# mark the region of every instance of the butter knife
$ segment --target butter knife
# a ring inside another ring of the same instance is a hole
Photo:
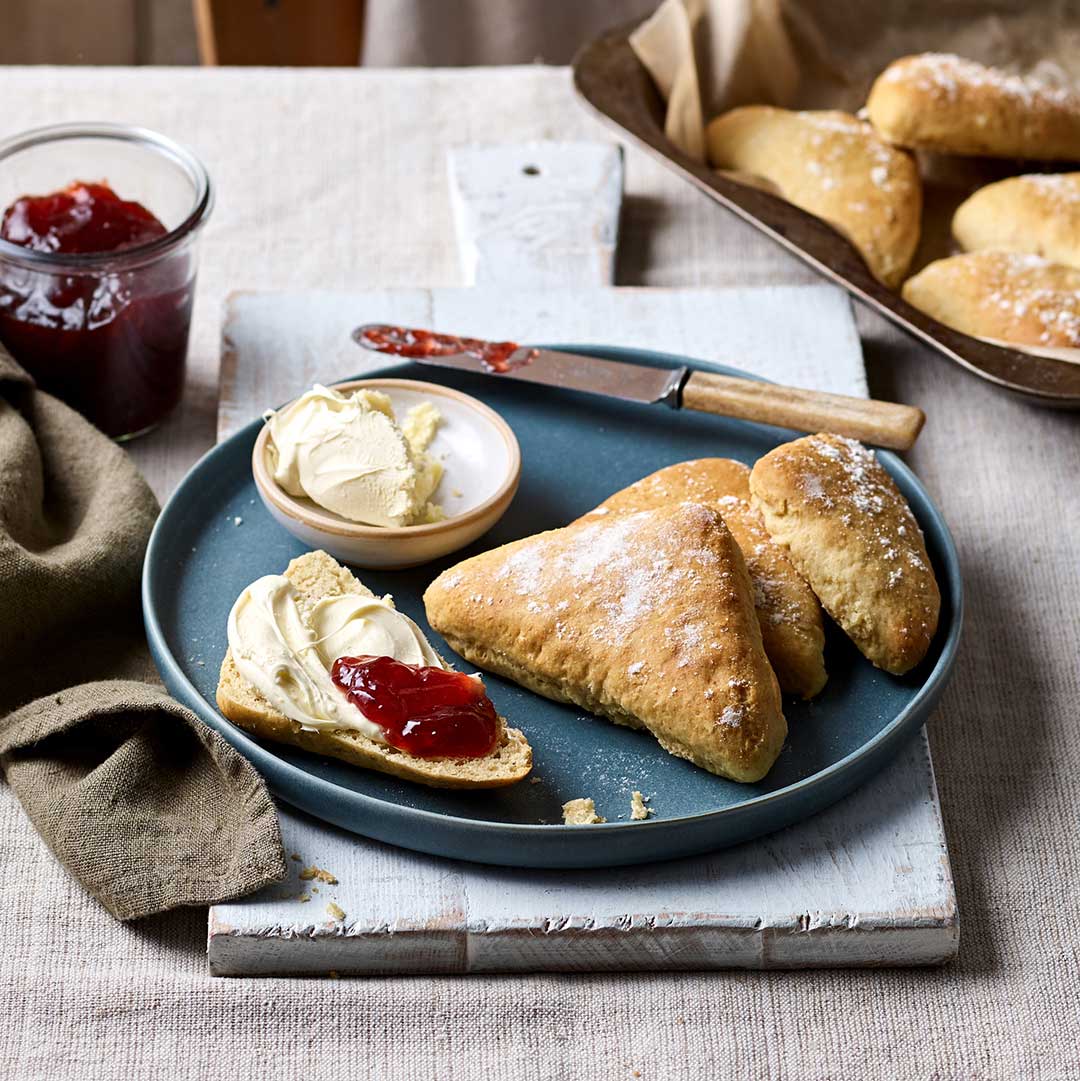
[[[692,369],[686,366],[670,369],[520,345],[510,341],[498,342],[383,324],[366,324],[355,329],[351,337],[363,348],[424,364],[646,404],[658,404],[780,426],[808,432],[828,431],[884,447],[903,450],[912,447],[926,419],[921,409],[907,405],[804,389]]]

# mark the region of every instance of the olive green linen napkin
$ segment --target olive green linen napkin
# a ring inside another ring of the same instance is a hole
[[[8,781],[40,835],[68,871],[118,919],[132,919],[184,905],[203,904],[239,896],[284,877],[286,870],[275,809],[262,780],[242,756],[160,688],[146,647],[138,604],[143,553],[158,510],[154,497],[124,452],[69,407],[41,391],[0,345],[0,760]]]

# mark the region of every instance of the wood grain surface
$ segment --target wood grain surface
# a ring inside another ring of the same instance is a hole
[[[960,930],[925,739],[921,733],[892,766],[855,794],[804,823],[756,841],[703,857],[645,866],[570,872],[487,867],[425,856],[354,836],[289,810],[282,813],[283,841],[292,858],[288,880],[245,901],[214,906],[209,919],[210,970],[217,975],[438,973],[785,968],[940,963],[955,954]],[[299,877],[313,866],[328,872],[334,884]]]
[[[692,372],[683,387],[682,404],[686,408],[811,432],[828,431],[884,447],[903,450],[912,448],[926,417],[920,409],[900,404],[777,385],[756,383],[710,372]]]

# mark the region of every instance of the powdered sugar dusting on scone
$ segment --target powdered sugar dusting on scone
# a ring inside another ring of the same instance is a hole
[[[919,191],[915,172],[906,154],[879,138],[873,127],[862,119],[836,112],[804,112],[797,114],[812,132],[799,145],[794,157],[802,163],[807,175],[805,190],[782,192],[791,200],[839,226],[859,246],[878,274],[890,279],[901,263],[905,267],[911,252],[898,255],[894,250],[897,222],[907,207],[918,203]],[[814,186],[821,188],[819,197],[813,194]]]
[[[807,442],[819,457],[830,464],[828,471],[828,495],[824,496],[825,482],[814,473],[815,488],[823,490],[821,498],[810,496],[824,506],[839,508],[844,524],[857,529],[868,529],[880,548],[880,557],[895,565],[889,574],[889,584],[896,585],[902,576],[903,563],[925,570],[925,562],[909,538],[914,535],[922,539],[922,533],[907,503],[898,491],[872,451],[856,440],[832,434],[820,434],[808,438]],[[897,514],[903,522],[898,527],[893,521]]]
[[[1080,269],[1059,264],[1033,254],[988,250],[965,253],[932,263],[905,284],[904,298],[960,330],[983,337],[1022,344],[1080,348]]]
[[[921,90],[953,102],[968,90],[990,88],[1002,96],[1028,107],[1043,103],[1080,105],[1080,96],[1066,87],[1053,85],[1041,79],[1008,73],[953,54],[937,53],[926,53],[915,56],[906,57],[890,66],[881,78],[885,81],[911,83]]]
[[[826,609],[868,658],[889,672],[903,674],[925,657],[936,629],[940,610],[940,595],[917,522],[902,493],[872,451],[855,440],[824,432],[779,446],[759,460],[751,476],[752,494],[775,541],[783,545]],[[812,476],[824,499],[808,494],[805,478]]]
[[[909,264],[917,241],[922,188],[912,156],[882,139],[873,126],[855,115],[835,110],[792,111],[766,106],[741,106],[713,120],[708,129],[710,160],[715,166],[766,179],[782,197],[833,225],[856,247],[878,279],[896,286]]]
[[[1039,174],[1028,174],[1017,178],[1018,184],[1048,206],[1066,208],[1075,214],[1076,204],[1080,203],[1080,173]]]
[[[590,523],[587,517],[573,533],[573,543],[552,555],[543,533],[511,554],[494,578],[520,597],[527,597],[526,610],[535,611],[555,602],[547,595],[554,589],[579,595],[583,586],[593,587],[600,581],[611,583],[610,596],[601,603],[605,616],[591,627],[593,637],[612,643],[630,631],[659,604],[668,603],[686,583],[707,569],[720,585],[731,573],[721,566],[715,552],[710,547],[686,548],[684,531],[660,530],[659,537],[652,527],[652,513],[647,511]],[[683,514],[701,529],[715,528],[715,513],[695,504],[683,504]]]
[[[749,504],[749,469],[745,464],[728,459],[707,458],[675,463],[648,476],[610,497],[602,507],[625,514],[687,500],[718,509],[741,550],[751,580],[753,599],[767,652],[783,688],[801,696],[815,691],[819,685],[807,673],[813,661],[806,660],[816,649],[820,655],[822,632],[820,605],[782,548],[772,542],[759,513]],[[688,665],[685,655],[680,659]]]
[[[740,727],[745,715],[745,710],[740,706],[726,706],[719,714],[716,719],[716,724],[720,726],[724,726],[732,728],[736,728]]]

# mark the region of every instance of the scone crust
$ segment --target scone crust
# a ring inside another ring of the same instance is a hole
[[[740,551],[717,511],[693,503],[634,514],[607,516],[536,535],[471,558],[441,574],[424,594],[428,619],[455,650],[471,662],[558,701],[569,702],[621,724],[650,730],[667,751],[713,772],[740,781],[759,781],[773,764],[787,734],[777,682],[763,650],[749,579]]]
[[[959,206],[952,219],[952,233],[959,246],[966,251],[994,250],[1034,254],[1054,262],[1080,269],[1080,172],[1049,174],[1033,174],[1013,177],[982,187]]]
[[[373,740],[358,731],[346,728],[311,731],[277,711],[239,672],[229,650],[222,663],[216,695],[217,705],[226,718],[257,737],[287,744],[432,787],[454,789],[503,787],[522,779],[531,770],[532,750],[521,732],[506,725],[505,718],[499,717],[499,741],[494,751],[483,758],[418,758]],[[304,615],[320,597],[351,593],[372,597],[370,590],[325,552],[315,550],[293,560],[284,573],[297,589],[297,604]]]
[[[717,168],[757,175],[771,183],[785,199],[831,224],[851,240],[876,278],[892,287],[898,286],[909,266],[919,240],[922,202],[921,182],[913,157],[883,141],[868,123],[841,111],[796,112],[769,106],[740,106],[712,120],[706,132],[710,164]]]
[[[874,82],[867,103],[868,118],[882,138],[898,146],[963,155],[1071,160],[1080,159],[1080,97],[1073,91],[1017,76],[950,54],[927,53],[900,58],[889,65]]]
[[[999,251],[975,251],[935,261],[904,283],[902,295],[907,302],[956,330],[978,337],[1036,347],[1080,347],[1080,269],[1048,261],[1038,256]]]
[[[821,691],[827,679],[824,661],[824,630],[820,603],[783,548],[772,541],[759,512],[750,505],[749,466],[726,458],[706,458],[677,463],[659,470],[612,495],[580,520],[593,520],[605,514],[631,513],[689,501],[718,509],[741,550],[753,586],[755,607],[767,655],[783,692],[809,699]]]
[[[753,504],[759,508],[772,538],[785,546],[828,612],[870,661],[897,676],[910,670],[924,658],[936,631],[940,609],[940,595],[921,531],[905,499],[872,452],[855,441],[824,432],[781,445],[756,462],[750,476]]]

